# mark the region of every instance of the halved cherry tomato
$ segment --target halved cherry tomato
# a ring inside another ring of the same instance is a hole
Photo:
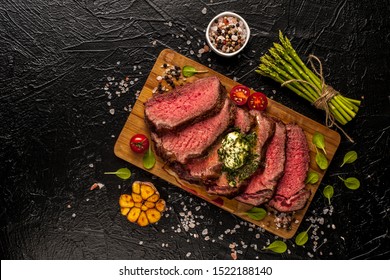
[[[149,149],[149,141],[147,137],[143,134],[135,134],[130,140],[130,144],[131,150],[132,150],[137,153],[142,153]]]
[[[231,91],[230,92],[230,97],[238,106],[243,105],[247,102],[248,98],[250,95],[250,89],[247,87],[242,85],[238,85],[234,87],[233,87]]]
[[[267,98],[264,93],[258,92],[256,92],[249,96],[247,103],[248,101],[248,105],[249,109],[259,110],[261,111],[265,110],[268,104],[268,102]]]

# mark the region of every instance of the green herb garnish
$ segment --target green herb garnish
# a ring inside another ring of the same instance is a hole
[[[334,193],[334,189],[333,186],[329,185],[328,185],[324,188],[323,193],[324,197],[328,199],[329,205],[331,204],[331,200],[329,200],[333,197]]]
[[[262,249],[265,250],[270,250],[276,253],[283,253],[287,250],[287,246],[285,242],[277,240],[276,240],[266,247]]]
[[[227,177],[230,186],[234,187],[240,182],[248,178],[256,172],[260,164],[259,159],[259,155],[253,154],[252,149],[256,144],[257,138],[256,133],[252,133],[247,135],[244,135],[236,131],[230,133],[226,136],[222,142],[222,146],[218,151],[219,159],[223,164],[222,171],[227,173]]]
[[[328,168],[328,161],[326,157],[322,153],[317,151],[317,153],[315,158],[317,165],[321,168],[319,169],[324,170]]]
[[[201,73],[205,73],[209,72],[207,70],[203,71],[199,71],[195,68],[192,66],[184,66],[182,69],[182,73],[184,77],[190,77],[196,74]]]
[[[314,184],[318,182],[319,178],[319,174],[313,171],[309,171],[309,172],[305,181],[305,184]]]
[[[146,153],[144,154],[143,159],[143,166],[147,169],[151,169],[155,165],[156,161],[155,157],[151,148],[151,146],[150,145]]]
[[[254,220],[258,221],[264,219],[267,215],[267,211],[265,209],[256,207],[254,207],[252,208],[246,212],[244,213],[249,217]]]
[[[350,151],[345,154],[343,162],[340,167],[344,166],[343,165],[348,163],[348,164],[352,163],[356,160],[358,156],[356,152],[357,151]]]
[[[295,243],[299,246],[303,246],[308,240],[308,232],[312,226],[311,224],[310,227],[305,231],[298,234],[295,239]]]
[[[127,168],[121,168],[116,171],[114,172],[104,172],[104,174],[109,175],[115,175],[120,178],[124,180],[126,180],[130,178],[131,176],[131,171]]]
[[[350,177],[346,179],[341,178],[343,177],[338,176],[339,179],[343,181],[346,187],[352,190],[355,190],[359,188],[360,186],[360,181],[358,179],[354,177]]]
[[[325,142],[324,135],[318,132],[315,132],[312,139],[312,143],[318,148],[323,150],[325,155],[327,154],[325,148]]]

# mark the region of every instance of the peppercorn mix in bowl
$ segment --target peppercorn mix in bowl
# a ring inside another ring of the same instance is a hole
[[[236,55],[244,49],[249,40],[250,36],[250,30],[248,25],[244,19],[236,13],[230,12],[223,12],[214,17],[210,22],[206,30],[206,39],[208,44],[212,50],[216,53],[221,56],[227,57],[231,57]]]

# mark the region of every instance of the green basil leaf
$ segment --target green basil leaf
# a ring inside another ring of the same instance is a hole
[[[282,241],[276,240],[262,250],[270,250],[276,253],[284,253],[287,249],[287,245]]]
[[[311,224],[310,227],[305,231],[298,234],[295,239],[295,243],[299,246],[303,246],[308,240],[308,232],[312,226]]]
[[[120,178],[124,180],[126,180],[130,178],[131,176],[131,171],[127,168],[121,168],[116,171],[114,172],[104,172],[104,174],[108,175],[113,174],[111,175],[115,175]]]
[[[314,184],[318,182],[319,178],[319,174],[313,171],[309,171],[309,172],[305,181],[305,184]]]
[[[151,145],[149,145],[149,148],[145,154],[144,153],[143,160],[143,165],[146,169],[150,169],[153,168],[156,162],[156,161],[155,157],[151,148]]]
[[[320,168],[320,169],[324,170],[328,168],[328,161],[326,157],[321,153],[317,151],[316,157],[315,159],[317,164]]]
[[[299,246],[303,246],[308,240],[308,235],[306,231],[300,233],[296,236],[295,243]]]
[[[331,202],[330,199],[332,198],[334,194],[334,190],[333,186],[329,185],[328,185],[324,188],[323,193],[324,197],[328,199],[329,204],[330,206]]]
[[[195,70],[197,69],[192,66],[184,66],[182,69],[182,73],[184,77],[190,77],[198,73],[206,73],[209,71],[201,71]]]
[[[346,187],[352,190],[355,190],[359,188],[360,186],[360,181],[358,179],[354,177],[350,177],[346,179],[341,178],[343,177],[338,176],[339,179],[343,181]]]
[[[312,139],[313,144],[318,148],[323,150],[325,154],[327,154],[325,148],[325,140],[323,134],[319,133],[320,132],[315,132]]]
[[[346,153],[344,157],[342,165],[339,167],[341,167],[345,164],[347,163],[349,163],[347,164],[352,163],[357,160],[358,155],[357,155],[356,151],[350,151]]]
[[[257,221],[260,220],[264,219],[267,215],[267,211],[264,209],[263,208],[253,207],[248,211],[244,213],[249,216],[252,219]]]

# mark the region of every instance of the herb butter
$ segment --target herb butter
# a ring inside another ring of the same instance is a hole
[[[250,148],[251,148],[250,144],[243,134],[235,131],[226,135],[222,142],[221,148],[218,151],[220,159],[226,168],[231,169],[229,170],[234,170],[238,169],[243,166],[246,160],[250,153]]]

